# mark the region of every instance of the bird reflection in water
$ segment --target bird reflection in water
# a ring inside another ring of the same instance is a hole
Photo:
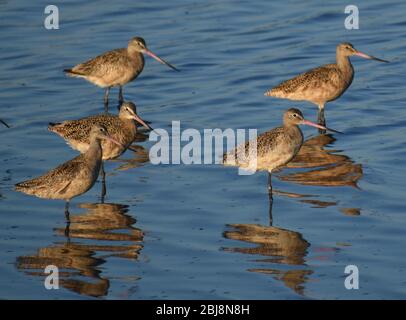
[[[279,180],[292,182],[304,185],[334,187],[338,187],[347,186],[359,189],[357,183],[363,177],[362,165],[354,163],[348,156],[340,154],[336,154],[337,150],[325,150],[324,147],[333,143],[336,139],[330,135],[319,135],[305,141],[297,155],[286,167],[294,169],[308,169],[292,173],[282,173],[278,175]],[[311,204],[317,207],[325,207],[337,205],[337,201],[321,201],[317,199],[310,199],[312,195],[305,195],[298,197],[303,199],[299,201]],[[275,191],[276,194],[297,198],[297,194],[291,194],[287,192]],[[343,210],[360,212],[360,208],[346,208],[339,211],[343,212]]]
[[[312,270],[305,268],[305,256],[310,245],[302,236],[299,232],[289,230],[277,227],[254,224],[231,224],[227,226],[233,228],[233,230],[225,231],[223,236],[228,239],[247,242],[257,245],[254,247],[244,247],[224,248],[225,251],[264,256],[266,258],[257,260],[256,262],[273,264],[271,268],[251,268],[247,271],[273,275],[275,279],[282,281],[285,285],[293,290],[297,293],[303,295],[304,283],[308,280],[308,276],[312,274]],[[303,267],[298,269],[293,266],[298,266]]]
[[[147,135],[142,132],[137,131],[136,137],[132,145],[128,149],[124,156],[122,156],[119,158],[111,160],[109,161],[111,162],[119,164],[119,165],[115,170],[121,171],[125,171],[131,169],[136,168],[141,166],[149,161],[149,151],[142,146],[137,144],[138,143],[146,141],[148,139],[148,135]],[[107,195],[107,190],[104,194],[103,191],[100,197],[101,204],[105,202],[105,195]],[[128,154],[131,157],[127,157]],[[104,186],[104,191],[106,189]]]
[[[282,281],[287,287],[293,290],[298,294],[303,295],[304,288],[304,284],[313,271],[306,267],[305,258],[307,254],[310,243],[305,240],[301,233],[273,226],[273,217],[272,215],[273,201],[269,201],[269,226],[256,224],[230,224],[226,226],[233,229],[224,232],[223,236],[228,239],[243,241],[257,245],[253,247],[243,247],[223,248],[223,250],[230,252],[236,252],[246,254],[262,256],[266,258],[256,260],[256,262],[263,263],[269,263],[273,267],[267,268],[251,268],[247,271],[254,272],[273,275],[275,279]],[[291,197],[304,197],[304,195],[290,193]]]
[[[266,258],[257,260],[256,262],[272,264],[272,268],[251,268],[247,271],[272,275],[276,279],[281,281],[289,288],[302,296],[305,285],[313,271],[306,267],[306,256],[310,245],[299,232],[293,231],[272,226],[273,220],[272,201],[269,201],[269,212],[270,226],[254,224],[231,224],[227,226],[232,229],[224,232],[224,238],[242,241],[257,245],[253,247],[244,247],[224,248],[225,251],[262,256]],[[294,169],[305,169],[287,174],[282,171],[277,175],[280,180],[293,182],[305,185],[338,187],[336,186],[350,186],[358,189],[357,184],[363,174],[361,164],[356,164],[347,156],[340,154],[335,154],[336,150],[327,150],[323,148],[336,140],[330,135],[320,135],[306,140],[297,155],[286,167]],[[303,202],[312,204],[317,207],[337,206],[337,202],[313,199],[313,195],[294,193],[274,190],[272,193],[298,199]],[[361,208],[340,208],[341,212],[346,215],[360,215]]]
[[[111,280],[102,276],[100,267],[111,257],[119,257],[133,260],[137,260],[142,249],[143,231],[133,226],[137,221],[127,214],[129,206],[111,203],[99,204],[86,203],[79,206],[87,210],[85,214],[71,216],[71,223],[64,228],[55,229],[56,234],[60,236],[65,235],[66,239],[63,243],[57,242],[47,247],[38,249],[37,254],[30,256],[21,256],[17,258],[17,268],[25,271],[28,275],[46,276],[43,271],[47,265],[56,265],[59,269],[59,285],[74,292],[84,295],[96,297],[107,296]],[[130,281],[140,279],[137,277],[131,277]],[[99,244],[102,240],[104,244]]]
[[[132,158],[122,157],[111,161],[121,164],[116,170],[125,171],[129,169],[137,168],[141,166],[149,161],[149,153],[148,149],[147,149],[142,146],[137,144],[145,141],[148,139],[148,135],[138,131],[135,139],[133,144],[128,148],[130,150],[126,154],[130,154]]]
[[[335,150],[325,150],[324,147],[329,144],[333,143],[336,139],[330,135],[320,135],[309,139],[305,142],[297,155],[287,166],[289,168],[319,168],[314,170],[286,175],[280,176],[281,180],[294,182],[306,185],[331,186],[350,186],[358,188],[357,183],[363,174],[361,164],[355,164],[348,156],[344,155],[334,154]]]

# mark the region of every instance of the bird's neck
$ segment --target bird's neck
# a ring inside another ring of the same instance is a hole
[[[124,118],[125,119],[122,119],[124,125],[131,133],[134,137],[134,139],[136,134],[137,128],[135,121],[136,120],[131,119],[128,119]]]
[[[295,124],[290,124],[292,125],[285,125],[285,133],[289,138],[290,141],[295,142],[299,149],[303,142],[303,134],[299,126]]]
[[[100,139],[95,138],[90,141],[89,149],[86,151],[85,156],[88,159],[98,161],[96,160],[101,160],[102,156],[102,150],[101,143]]]
[[[128,55],[132,58],[139,60],[143,60],[143,54],[137,50],[130,46],[130,47],[127,48]]]
[[[353,73],[353,68],[349,58],[350,57],[340,54],[337,52],[336,59],[336,63],[339,69],[346,74],[348,74],[349,75]]]

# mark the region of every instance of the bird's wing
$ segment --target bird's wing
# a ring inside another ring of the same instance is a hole
[[[297,76],[281,83],[264,94],[272,96],[274,95],[276,96],[280,93],[285,95],[296,92],[300,88],[304,88],[308,87],[309,89],[313,87],[318,87],[320,82],[326,83],[331,80],[331,76],[335,69],[335,64],[329,64],[313,69],[312,69]]]
[[[50,126],[50,130],[57,133],[67,140],[74,140],[87,143],[91,143],[89,139],[91,130],[93,125],[97,124],[107,126],[105,127],[110,127],[111,122],[115,120],[115,116],[108,114],[101,114],[97,115],[91,116],[77,120],[68,120],[56,125]]]
[[[73,73],[84,76],[88,76],[101,77],[112,72],[117,70],[121,66],[125,66],[126,52],[127,49],[122,48],[109,51],[87,61],[79,64],[74,67],[69,71]]]
[[[67,188],[68,188],[72,181],[67,181],[64,185],[63,183],[60,189],[56,191],[58,194],[62,194],[66,192]]]
[[[258,136],[257,141],[257,151],[258,155],[263,156],[261,155],[266,154],[274,152],[275,148],[280,144],[280,139],[283,138],[284,128],[285,127],[278,127],[263,133]]]
[[[236,148],[229,152],[223,155],[223,163],[229,163],[233,165],[237,165],[245,163],[249,161],[253,157],[267,153],[272,153],[275,148],[278,144],[283,132],[283,127],[278,127],[263,133],[258,136],[257,139],[249,141],[236,147]],[[256,142],[256,149],[250,146]]]
[[[52,187],[53,188],[57,187],[58,192],[65,191],[71,181],[79,175],[81,171],[81,164],[83,160],[83,156],[82,154],[66,162],[51,170],[45,174],[39,177],[29,180],[20,183],[16,185],[17,189],[36,188],[34,189],[48,188]]]

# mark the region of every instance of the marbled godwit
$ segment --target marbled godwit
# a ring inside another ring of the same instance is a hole
[[[0,118],[0,122],[6,126],[8,128],[10,128],[8,124],[1,119]]]
[[[163,64],[179,72],[179,70],[167,62],[156,55],[148,49],[144,40],[139,37],[135,37],[130,40],[127,48],[121,48],[106,52],[98,56],[83,63],[78,64],[71,69],[63,70],[70,76],[83,78],[92,83],[100,87],[105,88],[104,102],[106,110],[108,109],[108,99],[110,87],[119,86],[119,104],[123,103],[122,87],[129,82],[133,81],[142,71],[144,67],[144,58],[143,54],[147,54]]]
[[[256,170],[264,170],[268,171],[268,186],[270,205],[270,219],[272,219],[271,215],[272,201],[272,192],[271,175],[274,170],[286,165],[293,159],[300,149],[303,143],[303,135],[298,125],[302,124],[316,127],[325,130],[337,131],[333,130],[304,119],[302,112],[295,108],[291,108],[284,113],[283,122],[283,126],[275,128],[262,134],[257,137],[256,141],[248,141],[245,145],[241,145],[224,155],[223,160],[224,165],[228,165],[251,169],[252,161],[253,157],[256,157]],[[250,143],[256,143],[256,155],[251,153],[255,148],[250,148]]]
[[[69,222],[69,200],[86,192],[93,186],[97,179],[102,162],[102,155],[101,140],[109,140],[115,143],[121,144],[109,136],[106,128],[99,125],[94,125],[91,130],[90,137],[90,146],[86,152],[68,161],[45,174],[39,177],[16,184],[16,190],[30,195],[34,195],[41,198],[54,199],[61,199],[66,201],[65,210],[65,216]]]
[[[384,62],[390,62],[363,53],[355,49],[351,43],[340,43],[336,49],[336,64],[329,64],[310,70],[284,82],[266,92],[265,95],[279,98],[283,98],[291,100],[302,100],[311,102],[317,105],[319,109],[318,116],[318,124],[325,126],[324,108],[326,103],[334,100],[340,97],[350,85],[353,79],[354,71],[351,63],[349,57],[355,55],[364,58]]]
[[[77,120],[70,120],[59,123],[50,123],[48,129],[62,137],[74,149],[83,153],[87,151],[89,147],[91,139],[90,135],[92,127],[96,124],[104,126],[111,137],[120,143],[120,146],[107,140],[101,142],[103,153],[102,159],[105,160],[115,159],[121,155],[135,139],[137,131],[137,127],[134,120],[138,122],[148,129],[153,129],[137,115],[135,103],[129,102],[124,102],[121,106],[118,116],[111,114],[102,114],[88,117]]]
[[[119,142],[119,145],[108,140],[101,142],[103,153],[102,159],[107,160],[114,159],[118,157],[127,150],[127,149],[136,138],[137,128],[134,120],[138,122],[148,129],[153,129],[137,115],[135,103],[129,102],[125,102],[120,106],[120,111],[118,116],[110,114],[103,114],[84,118],[77,120],[66,121],[56,124],[50,123],[48,129],[62,137],[74,149],[84,153],[89,149],[90,141],[90,134],[92,127],[96,124],[104,126],[113,139]],[[101,168],[102,180],[102,198],[103,200],[106,192],[105,183],[105,173],[103,163]]]

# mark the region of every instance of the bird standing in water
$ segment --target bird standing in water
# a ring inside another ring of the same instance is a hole
[[[106,160],[115,159],[125,152],[135,139],[137,132],[137,127],[134,121],[135,120],[148,129],[153,129],[137,115],[135,103],[129,102],[124,102],[121,106],[118,116],[110,114],[102,114],[88,117],[77,120],[70,120],[59,123],[50,123],[48,129],[62,137],[72,148],[83,153],[88,150],[91,142],[91,130],[94,125],[101,125],[105,127],[108,133],[118,144],[108,140],[101,141],[102,151],[102,160]],[[106,194],[105,179],[105,173],[103,163],[101,167],[102,181],[102,200]]]
[[[309,125],[324,130],[329,130],[335,132],[339,132],[305,119],[301,111],[295,108],[290,108],[284,113],[283,120],[283,126],[275,128],[260,135],[257,138],[239,146],[231,151],[223,155],[223,164],[227,166],[238,166],[245,169],[252,170],[263,170],[268,171],[268,188],[270,204],[270,209],[272,206],[272,190],[271,175],[274,170],[284,166],[293,159],[300,149],[303,143],[303,135],[298,125]],[[256,145],[253,149],[252,144]]]
[[[34,195],[40,198],[53,199],[61,199],[66,201],[65,210],[66,219],[69,221],[69,200],[86,192],[93,187],[99,174],[102,161],[102,153],[101,140],[109,140],[119,145],[119,143],[109,136],[106,128],[99,125],[94,125],[91,130],[90,135],[90,146],[86,152],[70,160],[41,176],[33,179],[18,183],[14,186],[16,190],[30,195]]]
[[[354,55],[364,58],[384,62],[390,62],[363,53],[355,49],[351,43],[340,43],[336,49],[336,63],[324,65],[301,74],[293,78],[283,82],[265,93],[266,96],[270,96],[280,98],[299,101],[301,100],[310,102],[317,105],[319,109],[318,114],[318,123],[324,127],[326,123],[324,113],[324,108],[326,103],[334,100],[340,97],[352,83],[354,74],[354,70],[349,58]]]
[[[149,50],[146,45],[145,40],[139,37],[134,37],[129,42],[127,48],[115,49],[104,53],[83,63],[77,65],[70,69],[63,70],[68,76],[83,78],[92,83],[100,87],[105,88],[104,103],[106,112],[108,109],[108,102],[110,87],[119,86],[119,106],[124,101],[122,89],[123,86],[137,78],[142,71],[145,63],[143,54],[147,54],[161,63],[166,65],[176,71],[180,71],[179,70]]]

